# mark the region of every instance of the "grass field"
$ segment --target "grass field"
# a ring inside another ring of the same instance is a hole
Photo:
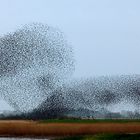
[[[45,123],[132,123],[137,122],[135,123],[140,123],[140,119],[90,119],[92,120],[88,119],[50,119],[46,120],[42,120],[38,122]]]
[[[98,134],[100,135],[85,136],[79,136],[67,137],[56,139],[57,140],[140,140],[140,134]]]
[[[0,135],[3,136],[22,136],[27,137],[25,136],[32,137],[32,136],[39,137],[45,136],[48,137],[69,136],[78,136],[102,134],[124,134],[135,133],[140,134],[140,125],[139,120],[56,120],[36,121],[32,121],[10,120],[1,121],[0,122]]]

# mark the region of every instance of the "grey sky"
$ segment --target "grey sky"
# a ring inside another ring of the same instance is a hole
[[[11,32],[18,28],[27,23],[35,22],[39,22],[46,23],[52,26],[58,27],[64,32],[67,37],[68,41],[73,45],[75,53],[76,65],[75,77],[85,77],[101,75],[131,74],[140,74],[140,14],[140,0],[68,0],[30,0],[11,0],[0,0],[0,35],[6,34],[7,32]],[[4,105],[4,103],[1,104]]]

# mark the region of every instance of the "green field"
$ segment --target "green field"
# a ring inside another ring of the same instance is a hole
[[[89,136],[80,136],[66,137],[58,139],[56,140],[140,140],[140,134],[99,134],[101,135]]]
[[[137,122],[135,123],[140,123],[140,119],[91,119],[93,120],[85,119],[50,119],[46,120],[42,120],[38,122],[45,123],[132,123]]]

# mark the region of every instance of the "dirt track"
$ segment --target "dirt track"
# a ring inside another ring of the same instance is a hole
[[[90,134],[105,133],[140,133],[140,123],[90,123],[92,124],[86,123],[40,123],[32,121],[0,121],[0,135],[3,136],[57,136],[76,135]]]

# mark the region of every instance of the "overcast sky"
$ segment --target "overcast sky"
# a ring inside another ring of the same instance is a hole
[[[140,9],[140,0],[68,0],[4,0],[0,0],[0,36],[7,33],[7,32],[11,32],[21,27],[22,25],[33,22],[40,22],[49,24],[49,25],[57,27],[64,32],[67,37],[67,39],[72,45],[74,49],[76,62],[76,70],[74,74],[75,77],[85,77],[103,75],[130,74],[140,74]],[[2,100],[0,106],[9,108]]]

